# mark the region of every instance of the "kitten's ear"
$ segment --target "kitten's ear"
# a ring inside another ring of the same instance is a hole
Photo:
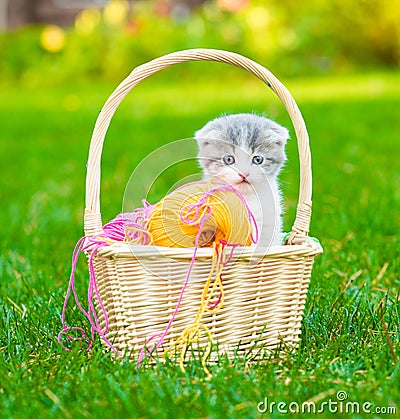
[[[199,147],[205,147],[209,145],[210,144],[208,140],[206,139],[205,139],[199,138],[201,139],[197,139],[197,142]]]
[[[195,136],[194,137],[197,142],[199,147],[203,147],[209,145],[210,143],[209,139],[207,138],[209,135],[209,130],[204,127],[203,128],[195,132]]]
[[[288,129],[285,128],[277,124],[274,124],[271,128],[274,134],[273,139],[276,144],[282,146],[284,146],[290,137]]]
[[[209,141],[208,139],[197,135],[197,132],[195,136],[196,137],[194,137],[199,147],[204,147],[209,145]]]

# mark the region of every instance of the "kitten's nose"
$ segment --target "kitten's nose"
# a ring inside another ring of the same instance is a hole
[[[249,173],[241,173],[240,171],[239,175],[242,179],[243,181],[247,180],[247,178],[249,175]]]

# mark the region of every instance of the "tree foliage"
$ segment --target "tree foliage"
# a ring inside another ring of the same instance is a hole
[[[133,2],[134,6],[124,0],[111,0],[104,9],[86,9],[78,15],[73,27],[64,29],[52,26],[33,26],[0,35],[0,75],[3,80],[16,79],[38,84],[42,79],[59,81],[96,76],[117,79],[137,65],[155,57],[175,50],[200,47],[219,48],[231,50],[244,54],[267,65],[283,75],[300,75],[334,71],[376,67],[398,68],[400,64],[400,0],[308,0],[302,3],[295,0],[237,0],[230,2],[224,0],[200,1],[189,7],[182,3],[163,0]]]

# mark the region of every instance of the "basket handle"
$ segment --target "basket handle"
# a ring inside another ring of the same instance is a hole
[[[308,234],[311,215],[312,176],[311,167],[311,158],[308,133],[301,113],[295,101],[284,85],[269,71],[259,64],[241,55],[227,51],[210,49],[192,49],[171,53],[153,60],[137,67],[121,82],[108,99],[102,109],[97,119],[92,136],[90,145],[87,169],[86,184],[86,206],[84,220],[85,236],[90,237],[103,233],[100,209],[100,164],[104,139],[111,120],[120,103],[133,87],[151,75],[161,70],[178,63],[194,61],[212,61],[225,63],[239,67],[253,74],[269,86],[276,94],[284,105],[292,121],[297,138],[300,163],[300,187],[296,217],[292,228],[292,232],[287,240],[288,245],[302,242]]]

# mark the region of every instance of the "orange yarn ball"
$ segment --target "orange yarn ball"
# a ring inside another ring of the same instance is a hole
[[[205,181],[189,183],[175,190],[154,206],[147,223],[147,229],[154,245],[160,246],[185,248],[194,247],[212,247],[215,242],[220,243],[248,246],[251,244],[251,225],[248,210],[243,198],[231,187],[218,182]]]

